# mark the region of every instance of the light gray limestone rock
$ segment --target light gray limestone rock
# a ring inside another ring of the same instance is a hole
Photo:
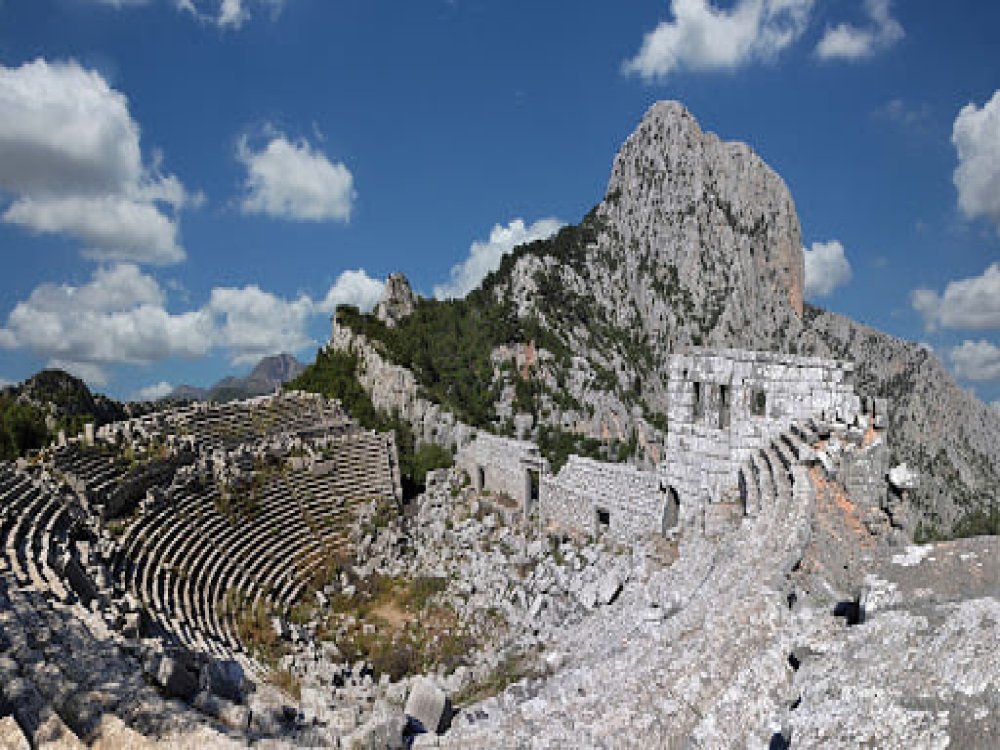
[[[893,487],[899,490],[916,490],[919,486],[919,474],[904,463],[890,469],[888,473],[888,478]]]
[[[402,273],[393,273],[387,278],[382,296],[375,308],[375,316],[389,327],[395,327],[400,321],[413,313],[418,299],[417,295],[413,292],[408,281]]]
[[[447,698],[446,694],[427,678],[418,678],[412,683],[404,710],[405,714],[417,720],[427,732],[432,733],[436,732],[446,711]]]

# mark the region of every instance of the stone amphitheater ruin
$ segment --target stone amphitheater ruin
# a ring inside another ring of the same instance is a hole
[[[0,470],[0,718],[0,747],[184,747],[318,745],[349,747],[725,747],[928,746],[995,747],[1000,736],[1000,550],[994,537],[910,547],[906,497],[919,478],[888,463],[886,402],[857,398],[850,363],[734,350],[694,350],[671,357],[668,384],[670,425],[663,460],[654,472],[573,456],[554,474],[534,444],[477,432],[416,398],[393,372],[390,395],[428,441],[447,434],[458,468],[431,473],[426,493],[383,529],[364,522],[381,505],[401,506],[400,469],[393,437],[361,429],[335,401],[294,391],[225,405],[193,404],[90,430]],[[291,615],[304,599],[350,596],[354,586],[343,574],[330,580],[330,561],[355,552],[357,575],[425,575],[448,584],[439,595],[454,614],[453,628],[504,633],[503,640],[468,646],[457,666],[397,681],[366,663],[342,664],[337,648]],[[296,649],[280,663],[303,681],[297,698],[267,684],[270,670],[244,641],[240,617],[250,610]]]

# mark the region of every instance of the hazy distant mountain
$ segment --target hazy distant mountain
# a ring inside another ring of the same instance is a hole
[[[168,400],[205,400],[221,402],[235,400],[272,393],[276,389],[302,372],[305,366],[293,356],[285,353],[264,358],[257,364],[249,375],[244,377],[226,376],[208,389],[189,385],[180,385],[168,396]]]

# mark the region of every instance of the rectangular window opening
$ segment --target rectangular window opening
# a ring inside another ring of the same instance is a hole
[[[597,529],[599,533],[607,531],[610,526],[610,513],[608,510],[601,508],[597,508],[596,512],[597,518]]]

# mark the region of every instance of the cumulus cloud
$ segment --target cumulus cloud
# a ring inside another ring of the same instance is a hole
[[[911,305],[924,319],[925,326],[929,331],[939,328],[956,329],[1000,329],[1000,264],[994,263],[985,270],[982,275],[949,282],[943,294],[927,288],[920,288],[911,292]]]
[[[8,316],[7,324],[0,332],[0,347],[26,349],[60,367],[83,375],[89,382],[103,383],[103,366],[116,363],[148,363],[172,356],[199,357],[210,351],[213,340],[212,319],[200,311],[171,316],[164,307],[164,295],[156,281],[131,264],[122,264],[109,269],[98,268],[88,283],[79,286],[46,284],[36,287],[27,300],[17,304]]]
[[[104,196],[94,197],[70,196],[55,198],[24,198],[13,203],[3,214],[3,221],[22,226],[39,233],[67,233],[80,239],[85,243],[84,256],[96,260],[118,260],[160,264],[178,262],[186,257],[178,242],[178,230],[175,222],[163,214],[155,205],[139,202],[118,196]]]
[[[954,123],[952,141],[958,152],[958,164],[953,177],[958,192],[960,209],[968,218],[983,217],[992,221],[1000,232],[1000,89],[981,109],[971,102],[960,111]]]
[[[266,355],[287,351],[298,351],[313,343],[305,329],[316,308],[308,296],[287,300],[253,286],[212,289],[208,303],[197,309],[173,314],[166,309],[166,295],[157,281],[132,264],[120,264],[107,268],[97,268],[89,282],[76,286],[65,284],[43,284],[35,288],[28,299],[15,305],[0,333],[0,348],[27,350],[57,366],[80,375],[95,385],[107,382],[107,367],[119,364],[147,364],[175,357],[195,359],[222,349],[234,363],[253,362]]]
[[[331,163],[325,154],[314,148],[304,139],[292,143],[281,133],[273,136],[262,149],[254,151],[246,135],[239,139],[237,157],[247,170],[244,186],[246,191],[241,204],[244,212],[265,214],[270,216],[301,221],[349,221],[356,195],[352,174],[343,163]]]
[[[754,62],[772,60],[801,36],[807,25],[814,0],[738,0],[730,10],[716,9],[709,0],[670,0],[673,20],[661,22],[653,31],[646,34],[638,54],[624,64],[624,71],[647,80],[664,79],[677,70],[708,71],[732,71]]]
[[[68,235],[82,241],[87,257],[159,264],[177,263],[186,257],[178,236],[177,211],[184,206],[199,202],[199,196],[190,196],[176,177],[161,175],[156,158],[151,166],[143,163],[139,127],[129,113],[127,97],[110,87],[99,73],[85,69],[74,61],[53,63],[40,59],[17,68],[0,67],[0,188],[14,198],[0,215],[0,220],[40,233]]]
[[[980,381],[1000,380],[1000,348],[985,340],[974,341],[968,340],[950,351],[949,356],[957,376],[969,380]]]
[[[836,289],[848,283],[852,277],[851,267],[841,243],[835,239],[828,242],[814,242],[811,249],[803,248],[805,263],[805,296],[810,299],[828,296]]]
[[[338,306],[346,304],[357,306],[361,312],[370,312],[380,299],[385,284],[384,280],[375,279],[369,276],[367,272],[362,269],[343,271],[328,291],[323,300],[317,303],[317,310],[332,314]]]
[[[284,351],[298,351],[314,343],[305,332],[306,323],[313,312],[313,301],[304,295],[294,300],[285,300],[252,285],[241,288],[217,288],[212,290],[209,303],[204,310],[211,318],[215,326],[215,342],[229,350],[232,361],[239,364],[255,362],[264,356]]]
[[[298,352],[316,343],[307,331],[315,316],[332,313],[339,304],[354,304],[367,313],[380,298],[384,284],[360,269],[344,271],[321,299],[315,300],[303,293],[289,300],[253,285],[213,288],[203,306],[177,313],[168,311],[166,293],[158,281],[134,264],[121,263],[97,268],[87,282],[79,285],[46,283],[35,288],[27,299],[14,306],[0,332],[0,349],[25,350],[98,386],[108,383],[108,368],[122,364],[145,365],[173,358],[197,359],[216,351],[224,353],[233,364],[253,363],[265,356],[287,351]]]
[[[144,387],[133,393],[129,399],[130,401],[145,402],[154,402],[167,397],[173,392],[174,388],[171,384],[165,381],[164,381]]]
[[[474,241],[471,246],[468,257],[462,262],[451,268],[449,282],[434,286],[434,296],[438,299],[461,298],[477,287],[486,275],[499,267],[502,257],[520,245],[547,238],[555,234],[564,224],[556,218],[545,218],[528,225],[519,217],[510,222],[507,226],[495,225],[487,241]]]
[[[875,54],[892,46],[904,38],[905,32],[901,24],[890,13],[891,0],[865,0],[864,4],[869,23],[863,27],[842,23],[826,29],[816,48],[816,53],[819,58],[825,60],[840,60],[855,61],[871,57]]]

